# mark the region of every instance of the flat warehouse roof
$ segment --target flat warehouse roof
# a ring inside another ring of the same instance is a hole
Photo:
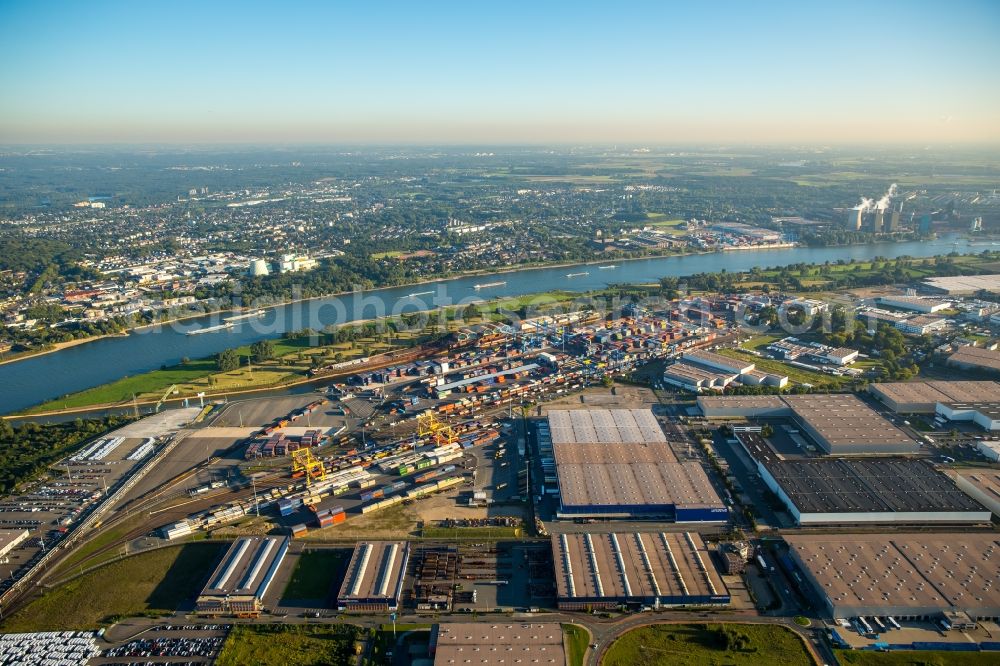
[[[625,512],[644,506],[666,508],[670,506],[725,507],[700,463],[678,461],[664,433],[650,410],[553,410],[548,416],[562,507],[599,507],[607,509],[619,506]]]
[[[884,534],[790,535],[783,536],[796,556],[834,607],[880,607],[921,611],[928,608],[967,610],[977,615],[994,615],[1000,612],[1000,535],[983,533]]]
[[[560,463],[557,452],[557,476],[559,484],[561,504],[565,507],[634,507],[703,506],[722,507],[722,502],[700,464],[695,462],[676,463],[582,464]]]
[[[508,666],[519,663],[530,664],[547,664],[561,666],[565,663],[562,626],[557,623],[515,623],[507,622],[493,623],[483,622],[479,623],[449,623],[436,625],[432,632],[430,647],[436,666],[455,664],[473,664],[478,666],[503,664]]]
[[[991,499],[995,502],[1000,502],[1000,470],[992,468],[971,468],[967,469],[962,469],[952,470],[951,473],[961,478],[972,486],[985,496]]]
[[[29,535],[29,531],[24,528],[17,528],[13,529],[0,529],[0,553],[5,553],[11,550],[23,541],[27,539]]]
[[[683,358],[690,361],[699,362],[715,365],[730,369],[733,373],[738,374],[744,369],[755,365],[754,362],[733,358],[720,354],[703,350],[696,350],[684,354]]]
[[[518,367],[463,379],[433,387],[435,391],[439,392],[448,391],[465,386],[491,380],[502,376],[535,370],[539,367],[537,364],[529,363]]]
[[[758,416],[760,412],[776,417],[792,416],[825,448],[834,453],[893,453],[916,452],[919,445],[904,432],[852,394],[811,394],[807,395],[767,396],[726,396],[698,397],[698,404],[706,416],[713,416],[719,413],[740,414],[750,417]]]
[[[1000,350],[991,350],[969,346],[962,346],[948,358],[948,363],[960,363],[969,365],[973,365],[987,369],[996,370],[1000,370]]]
[[[702,409],[722,408],[733,409],[759,409],[763,408],[776,409],[788,408],[787,404],[779,395],[752,395],[748,396],[703,396],[696,399]]]
[[[560,599],[599,600],[728,596],[728,591],[714,567],[701,537],[696,533],[630,533],[570,534],[555,535],[551,537],[558,595]]]
[[[849,394],[816,394],[808,395],[783,396],[783,400],[791,407],[796,417],[826,444],[830,450],[856,449],[861,452],[870,447],[896,446],[918,450],[917,443],[905,433],[853,395]]]
[[[287,550],[288,542],[287,537],[242,537],[233,543],[216,569],[212,574],[202,592],[202,596],[255,596],[275,567],[280,564]]]
[[[650,410],[646,409],[612,409],[608,410],[555,410],[548,413],[552,443],[608,443],[631,442],[635,443],[666,442],[664,433]]]
[[[803,513],[960,512],[985,512],[984,508],[958,488],[953,481],[924,461],[905,458],[859,459],[839,459],[817,458],[801,460],[770,460],[764,463],[767,470],[792,502]]]
[[[668,443],[664,442],[603,444],[595,443],[561,443],[553,444],[553,449],[560,464],[593,464],[600,465],[640,463],[677,462],[676,457]]]
[[[395,600],[404,574],[409,552],[408,542],[398,541],[372,541],[358,543],[354,551],[338,596],[339,601]]]
[[[716,369],[710,369],[690,364],[684,361],[679,361],[667,367],[664,371],[665,376],[671,377],[683,380],[704,381],[711,381],[719,379],[729,379],[730,381],[738,375],[733,372],[728,372]]]
[[[959,294],[966,293],[973,293],[979,291],[995,291],[1000,290],[1000,274],[982,274],[984,275],[964,276],[936,277],[925,278],[924,282],[928,285],[946,292]]]
[[[989,381],[918,381],[871,384],[868,390],[885,401],[893,402],[899,405],[921,403],[934,405],[939,402],[975,402],[996,399],[1000,396],[1000,383]]]

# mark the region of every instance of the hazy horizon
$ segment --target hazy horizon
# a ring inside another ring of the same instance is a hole
[[[0,72],[0,145],[172,144],[181,145],[683,145],[976,145],[1000,143],[1000,41],[1000,2],[968,0],[950,3],[945,11],[930,2],[838,3],[823,7],[776,1],[762,6],[723,1],[707,7],[661,5],[657,3],[535,5],[512,3],[477,6],[459,4],[350,6],[308,3],[280,6],[263,3],[172,3],[168,6],[122,3],[0,3],[0,56],[7,65]]]

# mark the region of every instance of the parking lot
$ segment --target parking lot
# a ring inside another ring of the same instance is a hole
[[[97,506],[105,495],[113,493],[117,486],[147,460],[152,451],[141,458],[136,457],[147,440],[136,438],[117,438],[113,434],[98,439],[107,443],[96,448],[88,455],[66,460],[55,467],[55,473],[49,478],[33,483],[20,494],[0,500],[0,529],[28,529],[30,534],[28,539],[10,553],[5,562],[0,562],[0,592],[6,591],[18,576],[37,561],[45,551],[58,547],[67,534]]]
[[[218,654],[231,627],[230,625],[156,625],[134,638],[112,646],[102,651],[100,655],[89,662],[90,666],[110,664],[120,665],[133,664],[207,664],[212,662]]]
[[[305,406],[321,397],[319,393],[311,392],[301,394],[277,397],[264,397],[235,401],[223,407],[220,413],[209,420],[211,427],[249,427],[260,428]],[[338,402],[331,402],[307,416],[301,425],[318,428],[338,428],[344,425],[345,419]]]

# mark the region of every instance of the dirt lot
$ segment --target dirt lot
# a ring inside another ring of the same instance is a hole
[[[571,409],[643,409],[659,403],[653,391],[647,388],[627,385],[616,385],[610,389],[602,387],[590,387],[581,392],[550,401],[538,407],[538,415],[545,415],[549,410]]]

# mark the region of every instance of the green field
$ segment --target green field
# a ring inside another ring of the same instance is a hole
[[[282,598],[296,600],[324,600],[330,595],[332,586],[346,560],[345,551],[330,549],[305,551],[299,558],[288,584],[283,593]]]
[[[827,287],[837,286],[835,281],[850,277],[860,286],[867,279],[878,276],[888,270],[894,271],[898,265],[900,272],[899,281],[910,281],[938,275],[941,271],[935,264],[935,257],[865,261],[811,265],[802,269],[792,268],[778,268],[763,270],[756,273],[744,273],[742,281],[738,282],[736,286],[757,287],[766,284],[773,285],[783,273],[794,276],[802,282],[803,288],[796,291],[803,292],[823,291]],[[992,272],[996,270],[996,259],[975,254],[968,254],[948,258],[962,271]]]
[[[963,652],[927,651],[899,651],[883,652],[848,650],[835,650],[836,656],[842,666],[992,666],[1000,662],[1000,654],[993,652],[977,652],[973,653]]]
[[[215,662],[216,666],[305,666],[354,663],[356,642],[359,636],[359,630],[351,625],[254,625],[236,624],[227,638]]]
[[[86,630],[108,624],[120,617],[143,615],[162,615],[174,612],[182,603],[193,600],[222,552],[223,544],[197,543],[165,548],[137,555],[111,563],[68,582],[46,593],[4,621],[0,626],[4,632],[24,632],[50,630]]]
[[[813,660],[796,634],[786,628],[774,625],[722,624],[699,625],[661,624],[631,630],[615,640],[606,653],[602,666],[633,666],[640,664],[647,666],[704,666],[778,664],[785,666],[812,666]]]
[[[687,233],[686,221],[682,219],[670,219],[665,213],[647,213],[648,225],[656,227],[659,231],[675,235],[682,235]]]
[[[102,549],[118,540],[122,539],[143,520],[143,515],[137,515],[103,531],[95,537],[73,549],[69,555],[58,564],[56,579],[73,574],[76,567],[82,564],[92,556]],[[88,568],[103,561],[115,558],[121,554],[120,549],[111,549],[111,551],[102,553],[103,557],[85,563]]]
[[[564,644],[566,648],[566,660],[567,666],[583,666],[585,656],[590,640],[590,635],[586,628],[575,624],[562,624],[564,636]]]
[[[96,404],[116,403],[131,399],[133,393],[137,396],[156,391],[165,391],[170,385],[190,382],[204,377],[216,371],[215,361],[210,360],[191,361],[185,366],[153,371],[132,377],[128,377],[54,400],[26,411],[30,413],[40,411],[81,407]]]

